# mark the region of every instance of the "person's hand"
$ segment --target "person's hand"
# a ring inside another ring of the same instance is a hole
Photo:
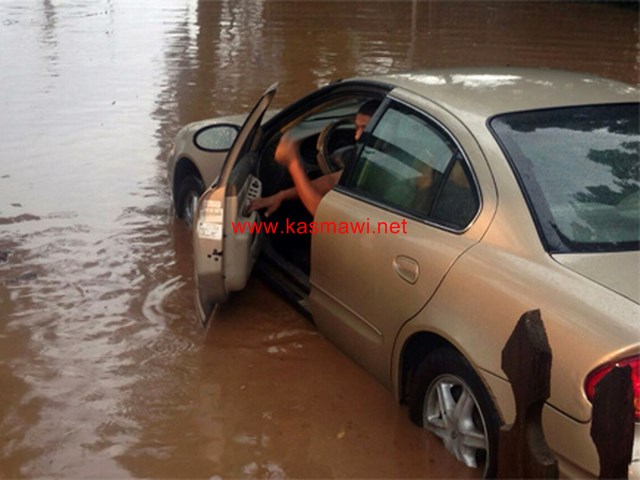
[[[299,155],[297,142],[285,134],[283,135],[278,144],[275,152],[274,159],[276,162],[286,167],[287,167],[293,162],[298,160]]]
[[[248,211],[250,212],[258,210],[266,209],[264,216],[268,217],[279,208],[282,202],[281,194],[280,196],[278,192],[277,194],[267,197],[260,197],[255,199],[250,203]]]

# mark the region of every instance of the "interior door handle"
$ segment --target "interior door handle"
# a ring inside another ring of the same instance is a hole
[[[419,277],[420,269],[419,265],[417,261],[407,256],[399,255],[394,258],[393,262],[393,266],[394,270],[399,277],[411,284],[415,284]]]

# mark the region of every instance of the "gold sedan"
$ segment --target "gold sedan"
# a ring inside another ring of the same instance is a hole
[[[634,373],[637,441],[640,436],[640,273],[639,91],[631,86],[581,73],[507,68],[440,70],[353,79],[326,86],[265,120],[276,87],[269,89],[250,113],[234,120],[233,143],[217,161],[188,170],[207,186],[194,209],[194,247],[199,315],[205,322],[232,291],[243,289],[253,267],[311,317],[321,332],[392,391],[398,401],[408,403],[411,419],[442,439],[448,451],[464,464],[495,474],[497,430],[514,420],[515,408],[511,387],[501,367],[501,352],[522,313],[540,308],[553,354],[551,393],[543,411],[543,428],[564,475],[578,477],[598,475],[598,457],[589,434],[594,385],[602,373],[617,363],[630,364]],[[276,148],[284,133],[295,142],[304,174],[311,181],[331,174],[340,178],[322,198],[313,217],[302,207],[287,169],[273,160]],[[356,143],[354,121],[361,106],[374,99],[379,106]],[[283,194],[268,218],[251,208],[257,200]],[[640,478],[640,455],[635,451],[630,476]],[[173,165],[185,159],[177,149]],[[351,155],[340,159],[342,149],[350,149]]]

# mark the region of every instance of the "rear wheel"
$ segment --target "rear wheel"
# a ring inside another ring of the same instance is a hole
[[[482,468],[484,478],[494,476],[496,472],[497,439],[500,422],[497,412],[489,395],[481,380],[467,361],[458,353],[450,349],[439,349],[430,354],[419,367],[414,380],[409,405],[411,418],[415,423],[432,432],[442,440],[446,449],[459,461],[471,468]]]
[[[180,184],[176,198],[176,213],[177,217],[183,219],[190,228],[193,223],[194,213],[198,198],[201,196],[205,189],[203,182],[199,177],[193,176],[186,176]]]

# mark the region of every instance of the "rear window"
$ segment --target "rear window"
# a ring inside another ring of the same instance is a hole
[[[515,113],[494,117],[489,124],[508,158],[520,183],[545,246],[550,252],[597,252],[637,250],[640,243],[640,159],[639,104],[617,104],[566,108]]]

